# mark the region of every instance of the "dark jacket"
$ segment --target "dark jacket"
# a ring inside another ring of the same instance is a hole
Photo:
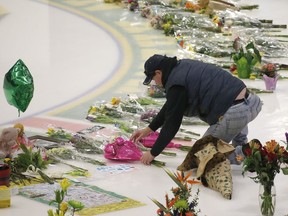
[[[158,114],[154,119],[149,126],[154,131],[155,131],[162,126],[159,136],[151,150],[151,154],[155,156],[159,155],[168,144],[174,137],[179,130],[183,116],[197,116],[204,121],[211,125],[217,123],[218,119],[226,112],[242,89],[246,87],[244,83],[239,79],[223,69],[213,65],[189,59],[182,59],[172,70],[165,84],[166,96],[166,102]]]
[[[245,88],[244,82],[221,68],[214,65],[188,59],[182,59],[179,63],[172,71],[165,86],[166,92],[168,94],[170,87],[176,85],[183,86],[187,92],[187,106],[184,115],[189,116],[199,116],[200,119],[206,122],[210,125],[215,124],[222,115],[226,112],[243,88]]]

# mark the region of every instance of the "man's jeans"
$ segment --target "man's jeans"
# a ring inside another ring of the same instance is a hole
[[[232,141],[232,145],[236,148],[234,152],[229,156],[230,164],[239,164],[236,159],[236,155],[240,155],[244,156],[242,150],[242,145],[248,142],[247,138],[248,132],[248,123],[255,119],[261,110],[262,106],[262,102],[256,94],[250,93],[247,99],[243,102],[230,107],[224,115],[220,118],[216,124],[210,126],[207,130],[203,136],[211,135],[220,139],[228,143]]]

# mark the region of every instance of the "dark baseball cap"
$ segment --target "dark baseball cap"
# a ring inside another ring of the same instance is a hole
[[[146,77],[143,83],[144,85],[148,85],[152,80],[154,75],[155,75],[155,71],[158,69],[160,69],[161,63],[164,58],[164,56],[162,55],[156,54],[152,56],[145,62],[144,67],[144,73],[146,76]]]

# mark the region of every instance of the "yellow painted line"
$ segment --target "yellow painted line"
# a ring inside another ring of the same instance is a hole
[[[95,91],[82,97],[82,98],[63,106],[48,113],[50,115],[54,115],[61,112],[68,110],[80,104],[101,94],[113,88],[118,81],[126,74],[131,65],[133,59],[132,50],[132,49],[129,43],[125,37],[113,28],[101,20],[96,18],[93,16],[79,10],[77,10],[61,4],[47,0],[43,0],[41,1],[50,5],[54,6],[81,16],[88,20],[101,26],[106,30],[111,33],[114,37],[118,39],[118,41],[121,46],[123,54],[123,58],[126,61],[122,61],[122,64],[113,77],[112,77],[105,83],[100,87],[96,89],[95,90]]]
[[[77,6],[83,6],[91,4],[95,4],[96,2],[96,0],[80,0],[82,1],[76,0],[66,0],[65,2],[70,5]]]
[[[8,12],[5,8],[0,6],[0,16],[8,14]]]
[[[120,7],[114,4],[110,4],[106,3],[108,4],[95,5],[89,6],[84,9],[87,11],[96,11],[111,10],[117,10],[115,9],[119,10]]]
[[[145,25],[143,28],[143,25],[139,26],[140,25],[136,22],[137,23],[133,23],[125,21],[118,21],[120,22],[116,22],[116,24],[124,29],[128,32],[133,33],[142,33],[147,32],[147,30],[149,26],[148,25],[146,29]]]

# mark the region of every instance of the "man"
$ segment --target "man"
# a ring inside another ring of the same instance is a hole
[[[153,159],[160,154],[177,133],[180,127],[183,116],[198,116],[200,119],[209,124],[209,127],[203,136],[211,135],[228,143],[231,141],[236,148],[236,154],[242,153],[241,146],[247,143],[248,125],[258,114],[261,111],[262,103],[257,95],[249,93],[243,81],[234,76],[230,73],[217,66],[190,59],[185,59],[179,60],[175,57],[171,57],[155,54],[146,61],[144,67],[146,77],[143,84],[148,85],[153,79],[156,84],[165,88],[166,96],[166,101],[158,114],[148,126],[133,133],[130,140],[136,142],[158,128],[162,127],[158,138],[150,151],[145,152],[140,161],[146,165],[150,164]],[[229,158],[231,163],[237,163],[235,156]]]

